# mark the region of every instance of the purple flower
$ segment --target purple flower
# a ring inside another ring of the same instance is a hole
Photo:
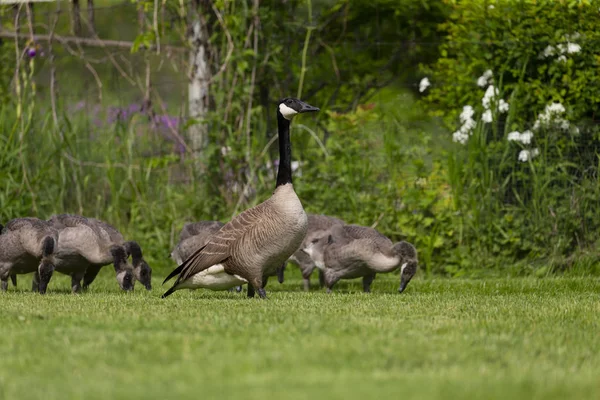
[[[36,53],[36,49],[33,47],[29,47],[27,51],[27,53],[31,58],[35,57]]]

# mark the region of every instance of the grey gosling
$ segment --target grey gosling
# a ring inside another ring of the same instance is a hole
[[[56,271],[71,276],[72,280],[71,284],[73,293],[81,291],[81,281],[84,277],[88,269],[95,270],[112,263],[115,269],[117,281],[122,290],[133,290],[134,282],[133,269],[127,259],[127,253],[123,245],[112,242],[108,233],[99,228],[97,224],[82,216],[65,214],[52,216],[49,221],[58,231],[58,245],[55,253]],[[90,285],[88,280],[84,285]]]
[[[3,227],[0,236],[0,278],[2,291],[7,291],[9,276],[16,287],[16,275],[34,272],[34,281],[32,289],[43,294],[47,291],[47,287],[55,268],[54,257],[58,236],[57,230],[45,221],[35,218],[18,218],[10,221]]]
[[[321,235],[323,231],[328,229],[335,224],[345,225],[345,222],[335,217],[324,215],[307,213],[308,223],[307,234],[301,246],[287,261],[297,265],[301,271],[303,279],[303,286],[305,291],[310,291],[310,277],[316,267],[314,260],[302,249],[314,238],[314,234],[318,232],[317,236]],[[319,268],[318,270],[320,287],[324,287],[323,273]]]
[[[399,293],[403,292],[416,272],[418,263],[416,248],[410,243],[403,241],[393,244],[391,240],[374,229],[356,225],[335,225],[318,237],[312,238],[304,249],[315,261],[316,265],[323,270],[327,291],[330,292],[337,281],[345,279],[363,278],[363,290],[369,293],[371,284],[377,273],[391,272],[399,268],[401,279]]]
[[[175,291],[184,288],[192,289],[197,287],[199,281],[203,280],[204,271],[208,269],[215,280],[226,282],[234,281],[233,286],[248,282],[248,297],[253,297],[256,290],[261,298],[266,298],[264,283],[299,247],[306,234],[307,226],[307,216],[300,201],[293,188],[291,162],[290,124],[293,117],[300,113],[320,111],[319,109],[294,98],[286,98],[279,103],[277,110],[279,148],[280,160],[275,189],[271,197],[262,203],[243,212],[235,217],[212,236],[204,246],[198,249],[166,278],[163,283],[178,275],[174,284],[162,297],[167,297]]]
[[[152,274],[152,269],[145,260],[140,245],[135,241],[125,241],[121,233],[113,226],[103,221],[93,218],[88,218],[88,220],[97,225],[104,234],[108,236],[109,240],[113,243],[124,246],[127,256],[131,256],[132,260],[133,272],[134,278],[142,284],[149,292],[152,288],[151,282]],[[101,267],[93,267],[87,269],[83,279],[83,287],[86,288],[93,282]]]

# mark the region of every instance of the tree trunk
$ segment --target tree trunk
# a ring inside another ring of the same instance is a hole
[[[72,28],[73,34],[76,36],[80,36],[81,32],[80,8],[79,1],[79,0],[72,0],[72,11],[71,9]]]
[[[87,3],[87,8],[88,20],[90,35],[92,38],[95,34],[94,12],[94,0],[88,0]]]
[[[206,122],[202,121],[206,116],[209,104],[209,86],[211,75],[209,63],[209,38],[206,24],[206,20],[202,15],[198,15],[198,17],[192,22],[189,39],[191,44],[190,63],[190,80],[188,89],[189,117],[198,121],[197,123],[191,125],[188,130],[188,134],[194,157],[198,159],[207,143],[207,129]]]

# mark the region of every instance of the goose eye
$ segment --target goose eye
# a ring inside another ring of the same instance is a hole
[[[317,243],[319,239],[314,239],[310,242],[313,243]]]

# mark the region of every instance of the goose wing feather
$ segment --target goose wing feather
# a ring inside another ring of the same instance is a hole
[[[243,212],[226,224],[219,230],[207,241],[206,245],[198,250],[193,254],[180,266],[181,272],[177,280],[176,284],[186,280],[198,273],[214,265],[222,263],[228,259],[231,255],[231,249],[236,247],[236,243],[244,240],[245,236],[253,232],[255,227],[265,215],[265,210],[267,203],[265,202]]]

